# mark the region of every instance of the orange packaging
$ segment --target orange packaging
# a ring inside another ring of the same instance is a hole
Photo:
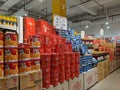
[[[0,48],[0,62],[3,62],[4,60],[4,53],[3,48]]]
[[[14,62],[5,62],[5,74],[6,78],[7,76],[16,75],[18,74],[18,62],[16,61]]]
[[[6,62],[11,61],[18,61],[18,48],[8,47],[10,48],[6,47],[5,50],[5,60]]]
[[[4,77],[4,63],[2,61],[0,64],[0,78],[3,77]]]
[[[29,39],[30,34],[31,35],[35,35],[35,20],[34,19],[29,17],[25,17],[24,20],[24,40],[26,43]]]
[[[0,32],[0,47],[3,47],[3,32]]]
[[[5,33],[5,40],[4,38],[5,43],[5,47],[17,47],[18,45],[18,38],[16,33],[11,33],[7,32],[9,33]]]
[[[31,48],[30,50],[32,60],[33,59],[40,59],[40,49],[38,48]]]
[[[19,60],[29,60],[30,58],[30,45],[26,43],[22,44],[22,43],[18,45],[19,49],[18,47],[19,51],[18,49],[19,53]]]
[[[19,72],[20,74],[23,73],[31,71],[31,60],[21,60],[23,61],[19,61]]]
[[[34,36],[30,36],[30,38],[29,42],[31,47],[40,47],[40,42],[39,37],[41,36],[37,35],[32,35]]]
[[[37,60],[32,60],[31,63],[31,69],[34,70],[40,70],[40,60],[39,59]]]

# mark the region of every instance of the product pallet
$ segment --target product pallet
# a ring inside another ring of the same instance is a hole
[[[60,83],[56,86],[55,87],[51,86],[51,87],[47,89],[42,89],[45,90],[83,90],[83,74],[79,75],[80,76],[73,78],[75,79],[71,79],[68,81],[66,81],[62,83]]]
[[[114,71],[120,67],[120,60],[115,60],[111,62],[110,63],[110,73],[114,72]]]
[[[98,81],[100,81],[107,77],[109,74],[109,64],[110,66],[109,61],[111,60],[108,59],[104,61],[98,63],[97,67],[98,71]]]
[[[47,89],[43,88],[42,90],[68,90],[68,81],[64,81],[63,83],[58,83],[58,85],[56,86],[52,86],[52,85],[48,88]]]
[[[39,71],[31,71],[31,72],[19,75],[19,86],[20,90],[42,90],[42,71],[41,70]]]
[[[98,81],[97,66],[96,68],[92,68],[94,69],[88,71],[88,72],[83,73],[83,79],[84,85],[83,83],[84,87],[84,90],[88,90],[89,89],[97,83]]]
[[[18,81],[19,83],[18,76],[17,74],[16,76],[6,77],[0,79],[0,90],[19,90],[19,86]]]
[[[32,71],[28,73],[27,73],[14,76],[6,77],[0,79],[0,90],[42,90],[42,71]]]

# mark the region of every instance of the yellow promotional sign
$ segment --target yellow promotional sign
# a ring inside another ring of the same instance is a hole
[[[53,16],[56,15],[57,15],[61,16],[66,17],[66,0],[52,0],[52,10]]]

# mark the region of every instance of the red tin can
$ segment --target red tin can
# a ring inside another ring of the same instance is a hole
[[[6,76],[17,75],[18,73],[18,61],[13,61],[15,62],[5,62],[5,76],[8,77]]]
[[[4,41],[5,47],[18,47],[18,37],[16,33],[12,32],[13,33],[7,32],[3,35],[5,35]]]

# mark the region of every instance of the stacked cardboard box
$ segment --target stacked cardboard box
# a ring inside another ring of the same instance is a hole
[[[80,74],[82,75],[78,75],[80,76],[73,79],[70,79],[69,82],[68,87],[69,85],[68,90],[83,90],[83,74]]]
[[[18,76],[10,76],[12,77],[8,77],[2,78],[0,80],[0,90],[19,90],[19,85],[18,81],[19,83]]]
[[[19,75],[20,84],[19,82],[20,85],[19,88],[20,86],[19,90],[42,90],[42,71],[31,71],[31,72]]]
[[[103,79],[109,75],[109,59],[104,61],[103,61],[97,64],[99,65],[97,65],[98,71],[98,79],[99,81]]]
[[[97,68],[98,67],[94,68],[88,71],[89,72],[85,72],[83,73],[84,79],[83,78],[84,82],[84,90],[86,90],[90,88],[95,84],[96,84],[98,80],[97,76],[98,78],[97,73]]]

